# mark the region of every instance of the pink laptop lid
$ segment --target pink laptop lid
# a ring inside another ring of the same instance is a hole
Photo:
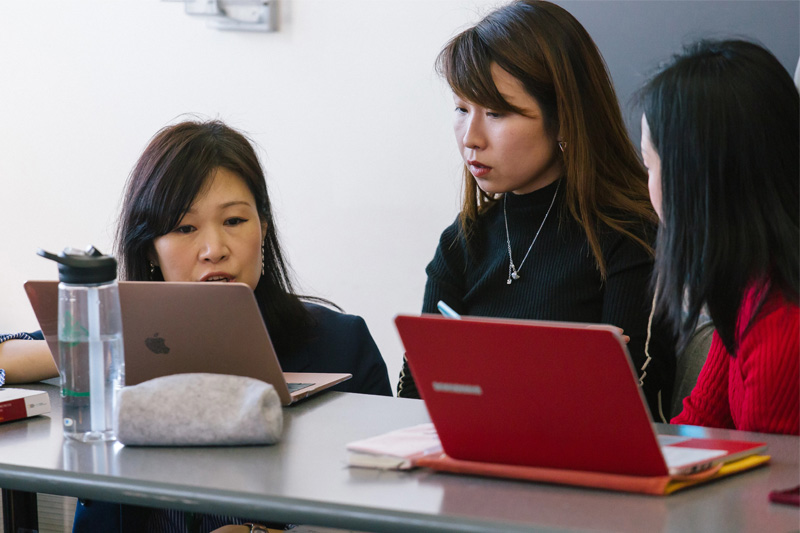
[[[569,323],[473,318],[451,319],[433,315],[400,316],[395,319],[412,373],[447,454],[456,459],[646,476],[667,475],[668,471],[627,350],[618,333],[612,327]]]
[[[285,406],[350,378],[351,374],[283,373],[253,293],[247,285],[240,283],[146,282],[119,281],[119,288],[123,325],[126,385],[132,385],[161,376],[182,373],[199,372],[247,376],[272,384]],[[58,335],[57,331],[58,281],[27,281],[25,289],[43,332],[58,366]]]

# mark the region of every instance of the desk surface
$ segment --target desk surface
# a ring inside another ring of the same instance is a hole
[[[432,473],[423,469],[410,472],[386,472],[345,467],[347,442],[429,420],[422,401],[329,392],[285,410],[284,437],[278,445],[261,447],[199,448],[127,448],[118,444],[86,445],[62,440],[60,400],[56,386],[38,385],[26,388],[46,388],[50,393],[54,412],[45,416],[0,425],[0,488],[58,494],[153,506],[378,532],[441,531],[682,531],[701,529],[705,531],[788,531],[800,526],[800,510],[767,502],[769,490],[800,485],[800,438],[660,425],[663,433],[698,432],[709,436],[768,441],[772,463],[766,467],[663,498],[531,483]]]

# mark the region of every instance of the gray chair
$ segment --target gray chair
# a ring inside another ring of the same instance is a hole
[[[701,316],[701,322],[699,322],[684,352],[677,357],[675,380],[672,397],[671,416],[675,417],[682,411],[684,398],[690,394],[696,383],[700,372],[706,360],[712,340],[712,336],[715,329],[712,321],[708,318],[704,319]]]

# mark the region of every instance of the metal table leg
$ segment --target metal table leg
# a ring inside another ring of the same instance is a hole
[[[34,533],[38,531],[38,516],[37,497],[36,493],[2,489],[3,525],[3,531],[6,533]]]

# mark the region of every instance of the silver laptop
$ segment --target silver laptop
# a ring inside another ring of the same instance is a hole
[[[288,405],[351,378],[352,374],[283,373],[252,290],[244,283],[154,282],[124,282],[118,282],[123,324],[126,385],[132,385],[165,375],[199,372],[246,376],[273,384],[283,405]],[[57,324],[58,306],[58,281],[27,281],[25,289],[55,362],[59,365]]]

